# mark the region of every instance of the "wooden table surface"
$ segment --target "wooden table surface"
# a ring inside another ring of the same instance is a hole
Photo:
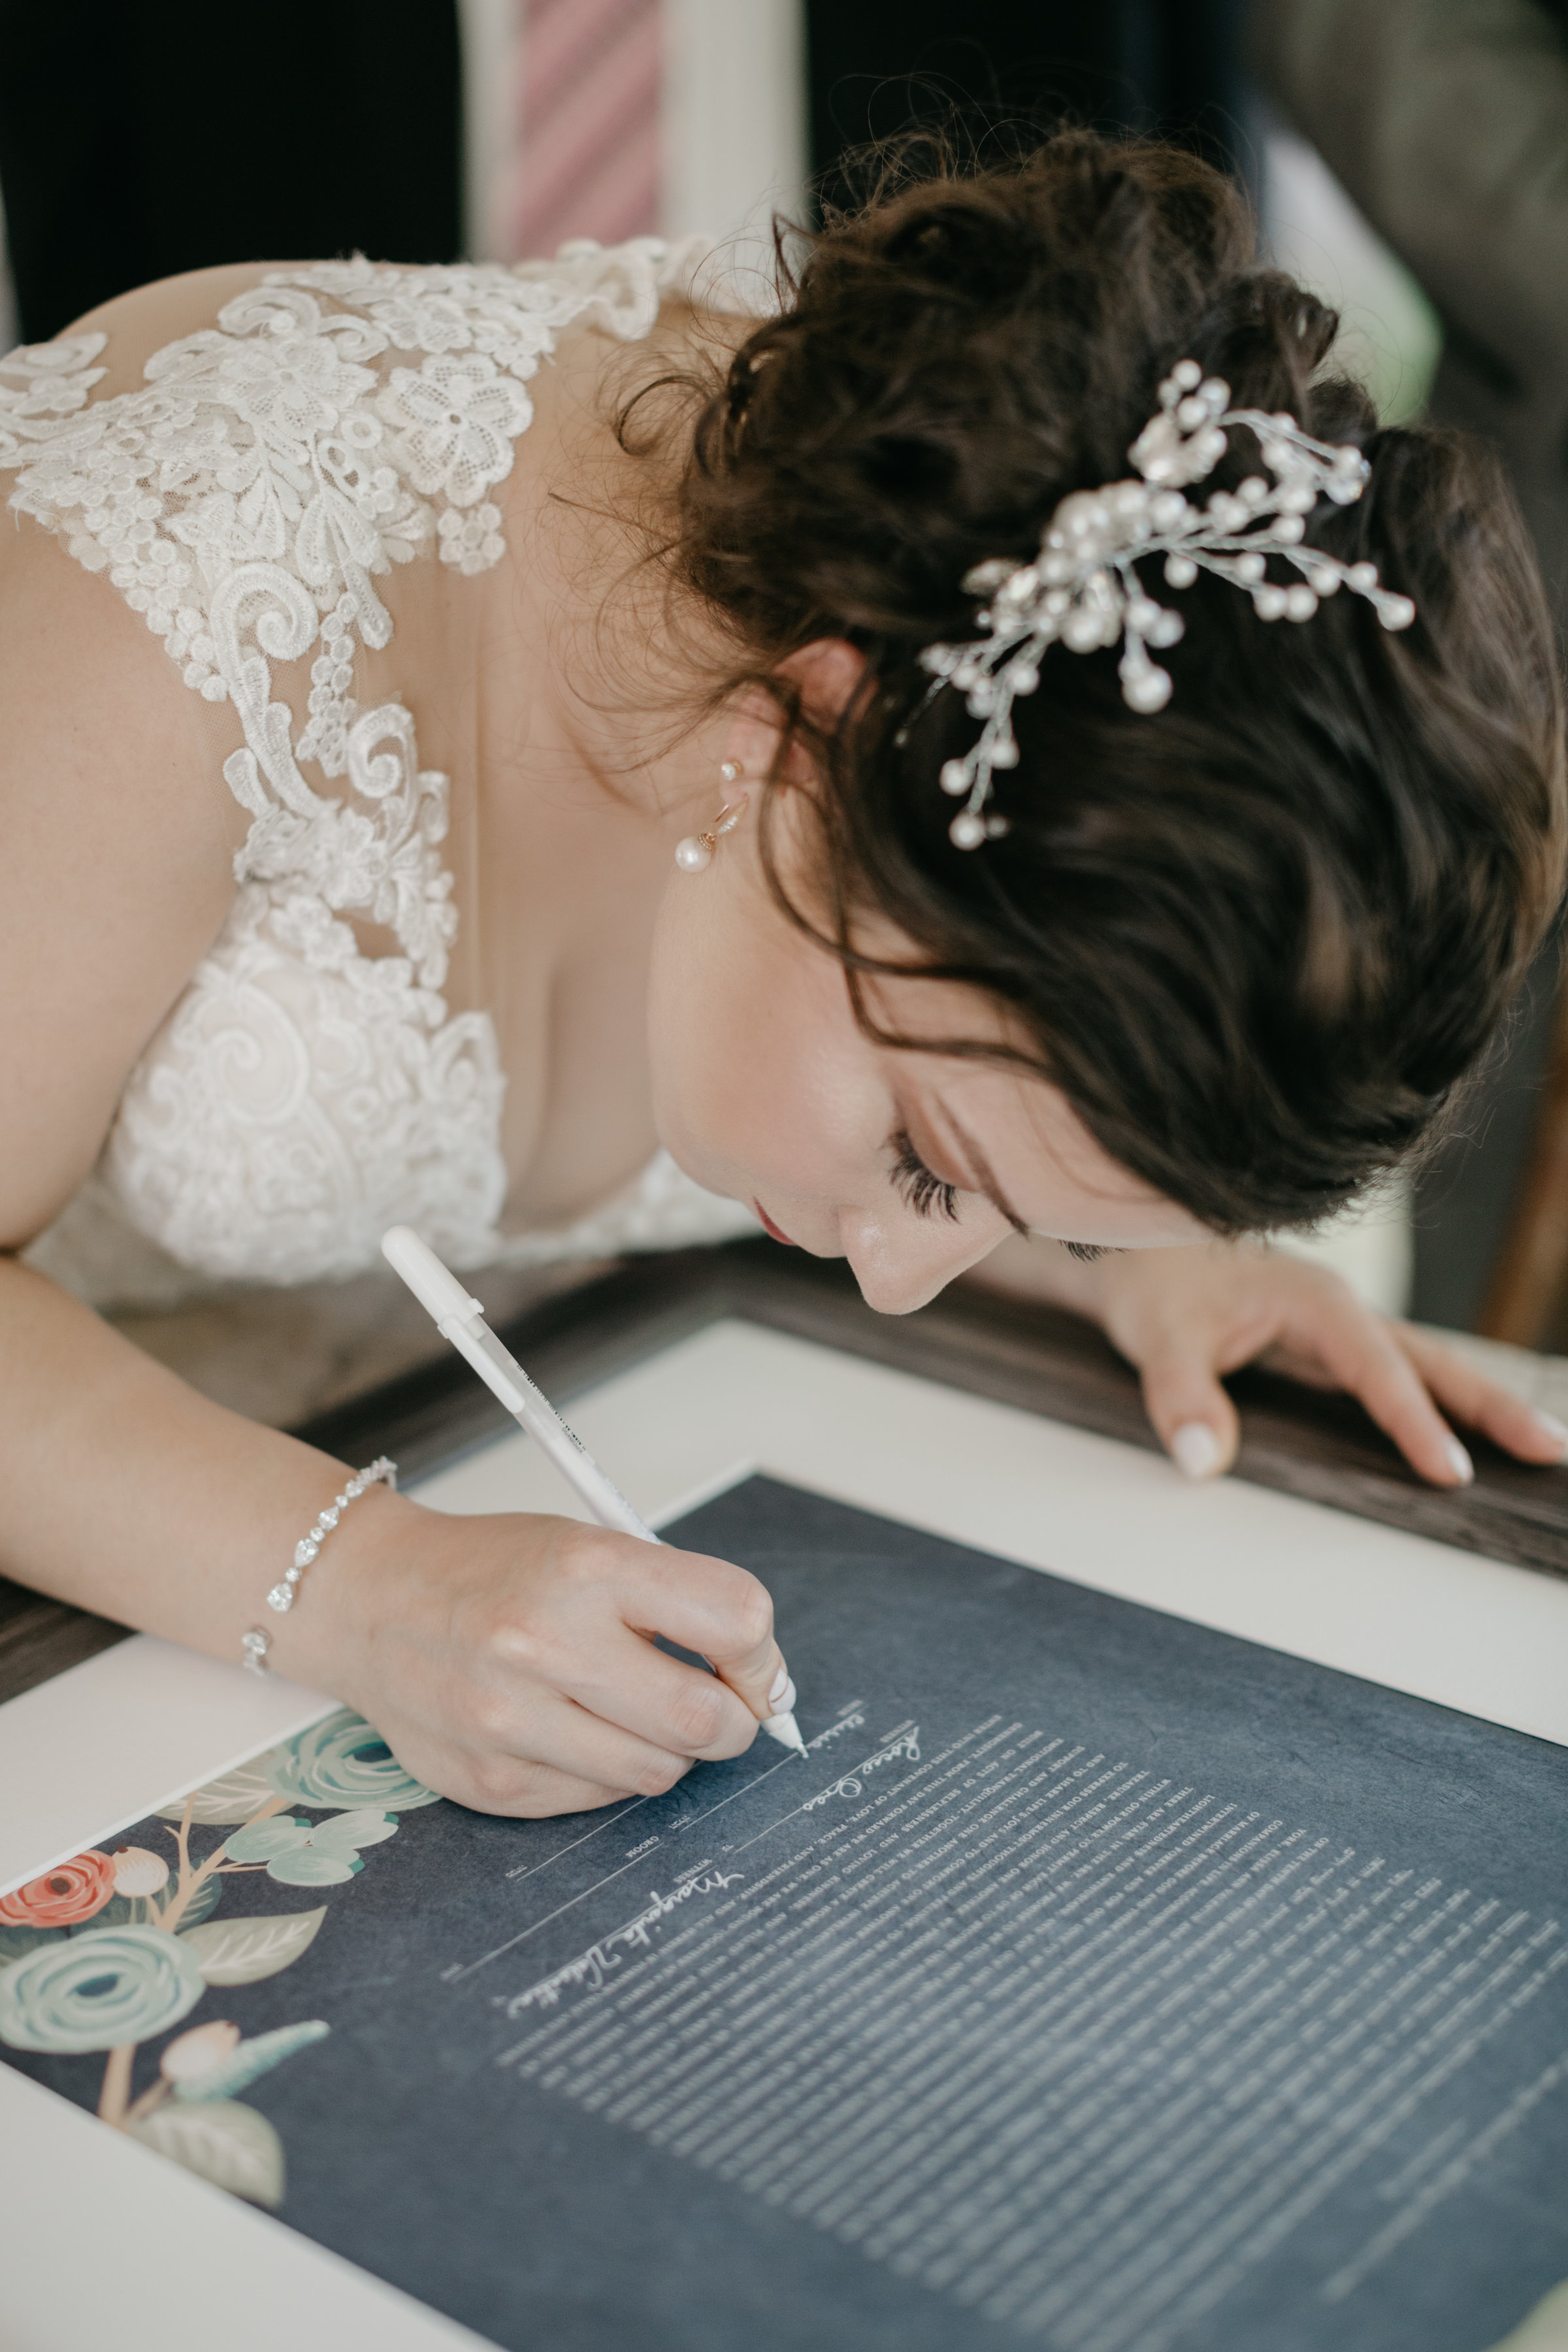
[[[502,1328],[501,1336],[547,1392],[562,1402],[722,1317],[737,1317],[1152,1450],[1158,1443],[1144,1415],[1136,1376],[1095,1328],[1072,1316],[958,1286],[910,1317],[883,1318],[865,1307],[847,1268],[758,1241],[634,1259],[598,1280],[549,1299]],[[1531,1469],[1476,1441],[1476,1484],[1464,1490],[1435,1490],[1418,1478],[1356,1402],[1250,1370],[1227,1382],[1242,1415],[1243,1443],[1234,1475],[1544,1573],[1568,1578],[1568,1468]],[[513,1424],[456,1355],[436,1360],[300,1427],[296,1433],[349,1463],[391,1452],[407,1482]],[[0,1579],[0,1702],[125,1638],[127,1629]]]

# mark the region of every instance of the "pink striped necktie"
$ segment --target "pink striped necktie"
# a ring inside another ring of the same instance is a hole
[[[525,0],[521,52],[521,161],[510,223],[510,250],[519,258],[549,257],[569,237],[589,236],[606,244],[658,229],[660,204],[661,7],[658,0]]]

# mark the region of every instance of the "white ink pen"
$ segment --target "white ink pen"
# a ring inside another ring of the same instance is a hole
[[[382,1238],[383,1254],[432,1318],[439,1332],[464,1357],[523,1430],[537,1441],[569,1482],[597,1524],[656,1545],[660,1540],[637,1513],[484,1320],[482,1306],[409,1226],[390,1228]],[[769,1696],[771,1704],[784,1704],[760,1725],[775,1741],[805,1757],[806,1748],[792,1711],[795,1690],[783,1669]]]

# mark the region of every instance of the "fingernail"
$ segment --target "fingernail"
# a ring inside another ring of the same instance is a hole
[[[1170,1442],[1170,1451],[1178,1467],[1187,1478],[1196,1481],[1208,1477],[1217,1469],[1221,1457],[1220,1444],[1213,1430],[1202,1422],[1192,1422],[1175,1430]]]
[[[773,1712],[783,1711],[784,1706],[784,1694],[792,1687],[791,1678],[786,1665],[781,1664],[769,1692],[769,1703]],[[1568,1441],[1568,1432],[1564,1432],[1564,1438]]]
[[[1541,1433],[1558,1447],[1564,1454],[1568,1454],[1568,1427],[1550,1413],[1535,1409],[1534,1418]]]
[[[1458,1481],[1465,1485],[1472,1483],[1475,1475],[1473,1462],[1466,1448],[1458,1439],[1450,1437],[1446,1447],[1447,1459]]]

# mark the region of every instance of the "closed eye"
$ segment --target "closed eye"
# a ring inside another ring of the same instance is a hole
[[[908,1204],[921,1216],[928,1217],[939,1213],[952,1221],[958,1216],[958,1187],[938,1177],[921,1159],[906,1129],[897,1129],[889,1142],[895,1158],[889,1180]]]

